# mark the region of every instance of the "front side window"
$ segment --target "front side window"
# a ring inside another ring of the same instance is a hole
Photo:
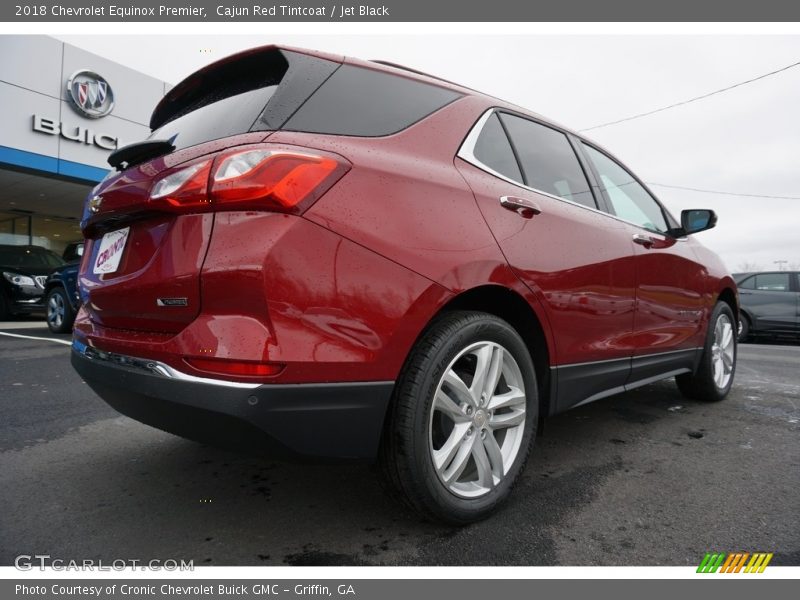
[[[755,289],[762,291],[779,291],[781,292],[790,291],[790,281],[788,273],[766,273],[762,274],[758,274],[755,278]]]
[[[665,233],[669,229],[663,212],[660,206],[642,185],[638,183],[630,173],[609,157],[590,146],[584,144],[583,146],[597,172],[601,189],[606,195],[616,216],[651,231]]]
[[[502,112],[500,116],[519,159],[525,184],[530,187],[592,208],[596,206],[589,184],[572,146],[564,133],[530,120]]]

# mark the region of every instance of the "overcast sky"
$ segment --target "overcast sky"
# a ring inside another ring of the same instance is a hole
[[[245,48],[271,43],[282,43],[369,59],[383,59],[426,71],[522,105],[577,130],[695,97],[800,61],[800,36],[665,36],[419,35],[320,35],[218,36],[82,35],[57,37],[65,41],[174,84],[204,64]],[[614,153],[647,182],[747,194],[800,197],[800,70],[800,66],[772,77],[694,103],[640,119],[586,133]],[[772,270],[777,259],[800,265],[800,200],[723,196],[651,186],[676,217],[683,208],[713,208],[719,215],[718,227],[697,237],[720,254],[732,271],[748,263]]]

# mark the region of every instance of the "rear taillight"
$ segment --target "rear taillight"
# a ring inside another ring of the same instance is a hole
[[[170,210],[191,211],[250,208],[300,214],[349,170],[349,163],[338,157],[300,151],[260,147],[223,152],[216,157],[199,161],[171,172],[155,182],[150,193],[150,202],[155,206]]]

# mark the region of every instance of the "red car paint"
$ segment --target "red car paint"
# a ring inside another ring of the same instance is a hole
[[[521,109],[461,87],[380,65],[347,59],[349,65],[433,83],[463,96],[399,132],[376,138],[285,131],[248,133],[201,144],[142,163],[102,183],[94,192],[104,198],[99,212],[83,222],[88,244],[79,280],[87,298],[75,322],[75,339],[105,351],[161,361],[183,372],[203,377],[209,372],[191,366],[192,359],[219,359],[280,365],[277,375],[261,376],[215,374],[218,379],[290,383],[395,381],[416,339],[438,313],[463,294],[488,286],[506,290],[524,300],[543,333],[550,366],[599,361],[702,346],[709,312],[723,291],[735,294],[735,285],[719,261],[695,240],[658,239],[651,250],[632,243],[631,235],[641,229],[608,215],[579,207],[498,179],[455,156],[470,129],[488,108]],[[110,219],[140,213],[154,180],[166,170],[219,151],[256,143],[334,153],[349,162],[350,171],[300,215],[252,209],[178,214],[159,213],[130,222],[131,234],[118,273],[94,276],[90,265],[103,232],[114,228]],[[497,199],[506,193],[527,197],[539,205],[542,213],[528,219],[501,207]],[[187,306],[157,307],[158,297],[185,297]]]

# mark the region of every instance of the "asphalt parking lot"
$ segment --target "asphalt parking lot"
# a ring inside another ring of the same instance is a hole
[[[47,554],[60,559],[185,559],[200,565],[697,565],[708,550],[775,552],[772,564],[800,565],[800,345],[741,345],[735,386],[728,400],[716,405],[684,400],[671,380],[575,409],[551,419],[510,502],[491,519],[460,530],[424,522],[384,494],[370,466],[296,465],[234,454],[177,438],[119,415],[94,395],[70,367],[68,344],[0,335],[0,565],[11,565],[18,554]],[[0,331],[68,341],[68,336],[51,336],[43,326],[33,321],[0,326]]]

